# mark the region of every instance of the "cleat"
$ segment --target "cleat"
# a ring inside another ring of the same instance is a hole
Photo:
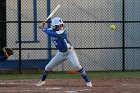
[[[37,84],[35,85],[37,86],[43,86],[45,83],[45,81],[41,81]]]
[[[12,51],[12,49],[4,47],[3,50],[4,54],[7,58],[15,53]]]
[[[92,83],[90,82],[85,83],[87,84],[87,87],[92,87]]]

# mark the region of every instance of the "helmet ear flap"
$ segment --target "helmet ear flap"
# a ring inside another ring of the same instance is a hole
[[[59,25],[52,25],[52,29],[54,30],[58,30]],[[62,25],[61,23],[62,27],[64,27],[63,23]]]
[[[58,25],[56,25],[52,26],[53,31],[54,30],[57,30],[58,29]]]
[[[52,29],[55,30],[56,29],[55,26],[52,26]]]

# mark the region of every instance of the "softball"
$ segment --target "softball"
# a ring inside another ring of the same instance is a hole
[[[110,25],[110,29],[112,30],[116,30],[116,26],[114,25]]]

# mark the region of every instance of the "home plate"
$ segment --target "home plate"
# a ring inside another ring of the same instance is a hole
[[[8,83],[0,83],[2,85],[6,85]]]
[[[84,91],[93,90],[91,89],[82,89],[80,90],[77,91]]]
[[[52,90],[63,89],[63,87],[48,87],[46,89],[48,90]]]
[[[77,91],[64,91],[67,93],[77,93]]]

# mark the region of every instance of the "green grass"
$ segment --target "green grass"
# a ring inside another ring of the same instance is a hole
[[[94,77],[95,78],[140,78],[140,71],[136,71],[134,72],[96,72],[92,74],[90,74],[91,72],[89,74],[90,78]]]
[[[95,78],[140,78],[140,71],[135,71],[131,72],[131,71],[129,72],[87,72],[87,75],[90,76],[88,77],[92,79]],[[14,80],[19,79],[39,79],[41,78],[41,74],[17,74],[13,75],[0,75],[0,80],[12,80],[16,79]],[[78,74],[67,74],[64,72],[52,72],[54,73],[50,73],[48,76],[48,78],[55,79],[59,79],[62,78],[60,79],[68,78],[72,78],[70,79],[74,78],[79,79],[82,77]]]

